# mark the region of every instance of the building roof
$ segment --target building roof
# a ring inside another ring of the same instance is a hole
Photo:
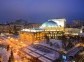
[[[39,27],[43,29],[47,27],[48,28],[50,28],[58,26],[56,22],[52,21],[49,21],[45,22]]]
[[[31,32],[40,32],[45,30],[38,28],[33,28],[31,29],[23,29],[20,31]]]

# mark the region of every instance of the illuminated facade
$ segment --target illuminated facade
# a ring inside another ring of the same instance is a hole
[[[20,31],[20,38],[21,38],[21,40],[28,41],[30,42],[30,44],[33,43],[33,41],[36,41],[36,40],[41,40],[45,38],[45,35],[47,35],[50,38],[56,39],[57,38],[57,36],[62,36],[64,34],[65,22],[66,20],[65,19],[51,19],[51,20],[49,20],[46,22],[44,23],[40,26],[38,28],[31,28],[31,29],[23,29]],[[60,20],[60,21],[59,20]],[[57,21],[57,22],[56,22]],[[58,22],[59,21],[59,22]]]
[[[58,23],[56,24],[60,27],[66,27],[66,19],[51,19],[47,21],[54,21],[56,23]]]
[[[28,44],[33,44],[33,41],[38,41],[36,40],[41,41],[43,39],[45,34],[44,35],[44,30],[40,29],[23,29],[22,31],[21,29],[20,35],[20,39],[23,41],[28,41]]]
[[[44,32],[49,38],[53,38],[54,39],[58,36],[62,36],[64,33],[65,24],[66,20],[64,19],[51,19],[41,25],[40,28],[45,30],[44,31]]]
[[[80,31],[80,29],[76,28],[65,28],[65,35],[79,35]]]

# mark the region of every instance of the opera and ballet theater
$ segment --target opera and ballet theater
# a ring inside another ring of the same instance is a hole
[[[30,29],[25,28],[21,30],[19,35],[21,40],[24,41],[30,41],[32,44],[33,41],[40,40],[44,39],[46,35],[49,39],[56,39],[58,35],[59,36],[61,36],[65,33],[64,32],[66,25],[66,19],[51,19],[45,22],[40,26],[37,28],[28,28]]]

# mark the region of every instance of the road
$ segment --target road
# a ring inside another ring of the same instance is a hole
[[[83,50],[84,46],[84,44],[83,43],[79,43],[77,44],[72,48],[69,50],[67,54],[69,55],[67,56],[73,56],[73,57],[81,50]]]
[[[9,45],[10,47],[11,49],[12,47],[14,58],[15,58],[15,62],[30,62],[27,57],[26,54],[23,54],[25,53],[21,51],[23,50],[19,50],[22,48],[26,46],[26,44],[25,44],[17,39],[16,39],[12,37],[7,37],[9,38],[3,37],[0,38],[0,43],[6,44],[5,43]]]
[[[29,45],[25,44],[25,42],[22,42],[22,41],[16,38],[13,38],[13,37],[8,37],[8,38],[7,37],[2,37],[0,38],[0,43],[4,43],[4,44],[6,43],[6,44],[9,44],[11,49],[12,48],[14,54],[14,57],[15,57],[15,62],[32,62],[28,59],[28,55],[25,54],[25,52],[23,52],[21,49]],[[68,55],[73,55],[78,52],[77,51],[79,51],[79,49],[82,49],[78,47],[81,46],[84,47],[84,44],[83,43],[79,43],[79,44],[75,45],[75,47],[71,49],[71,51],[68,52]],[[84,58],[81,59],[80,61],[84,60]],[[76,50],[78,50],[76,51]],[[73,53],[74,52],[74,53]],[[83,56],[84,57],[84,56]]]

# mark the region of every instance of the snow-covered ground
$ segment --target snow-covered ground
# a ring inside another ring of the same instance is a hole
[[[52,47],[48,42],[48,44],[44,41],[40,43],[40,45],[53,49],[57,51],[59,51],[64,48],[62,46],[62,41],[60,40],[50,39],[51,44],[52,42]]]
[[[22,49],[23,51],[29,55],[37,58],[43,62],[51,62],[59,58],[60,56],[59,52],[58,52],[54,50],[58,50],[62,49],[62,44],[61,40],[56,40],[53,39],[49,41],[52,42],[53,45],[51,47],[48,43],[47,45],[46,42],[41,42],[40,44],[34,45],[29,46]],[[59,47],[56,47],[57,46]]]
[[[4,48],[0,47],[0,55],[2,59],[2,62],[8,62],[10,54],[10,51],[8,51]]]

